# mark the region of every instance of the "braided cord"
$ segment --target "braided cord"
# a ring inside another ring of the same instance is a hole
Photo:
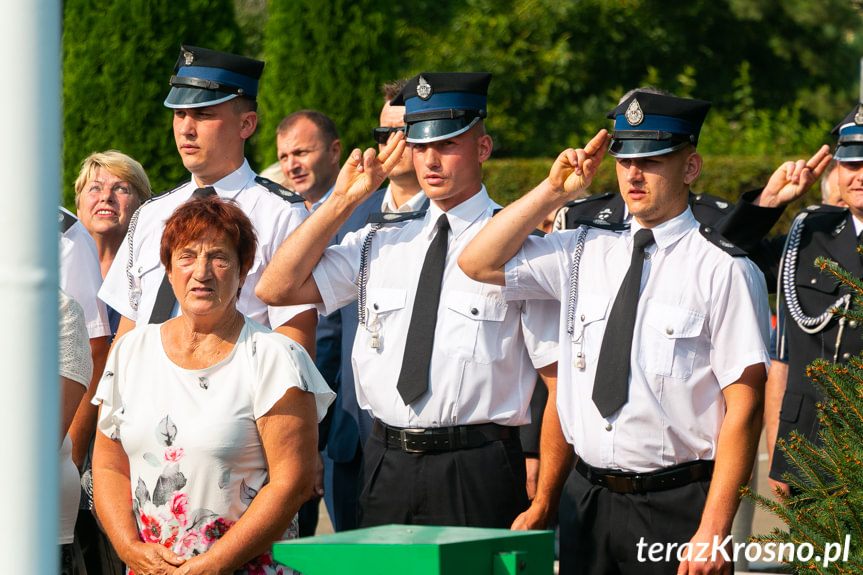
[[[570,270],[569,289],[568,307],[567,312],[567,332],[571,337],[574,333],[575,312],[577,303],[577,295],[580,261],[583,253],[587,232],[587,228],[582,226],[576,241],[576,246],[573,253],[573,259]]]
[[[366,327],[366,287],[368,280],[370,252],[372,239],[377,232],[382,226],[382,223],[375,223],[372,227],[364,239],[361,252],[359,272],[357,280],[358,308],[358,322],[360,326]]]
[[[127,233],[128,237],[128,257],[125,271],[128,282],[128,294],[130,307],[137,312],[141,293],[140,285],[136,285],[135,279],[131,271],[133,264],[133,240],[135,231],[141,208],[140,205],[131,218]]]
[[[800,303],[795,283],[798,256],[800,241],[803,229],[803,222],[807,216],[808,212],[802,212],[795,217],[786,240],[783,258],[780,263],[780,275],[786,306],[790,316],[805,333],[817,333],[824,329],[833,317],[831,309],[849,305],[850,300],[850,294],[845,294],[818,316],[809,316],[805,314]]]

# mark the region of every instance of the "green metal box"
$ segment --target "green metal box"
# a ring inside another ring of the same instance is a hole
[[[359,575],[483,575],[549,575],[553,573],[554,555],[554,536],[552,531],[512,531],[505,529],[387,525],[275,543],[273,547],[275,560],[306,575],[354,574]]]

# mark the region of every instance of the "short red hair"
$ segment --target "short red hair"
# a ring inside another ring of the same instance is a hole
[[[166,270],[171,271],[171,256],[174,251],[212,233],[222,234],[232,243],[238,254],[240,265],[240,277],[241,283],[253,264],[257,243],[254,227],[246,215],[233,200],[220,198],[215,194],[207,197],[191,199],[178,207],[166,222],[160,245],[160,259]]]

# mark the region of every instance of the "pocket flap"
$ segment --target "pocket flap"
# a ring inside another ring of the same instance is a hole
[[[447,292],[445,302],[447,308],[467,318],[479,321],[503,321],[505,317],[508,307],[506,303],[499,299],[469,292],[459,291],[454,290]]]
[[[704,315],[695,311],[651,300],[643,303],[646,307],[645,316],[645,323],[659,333],[670,339],[695,337],[701,332],[704,321]]]
[[[402,289],[388,288],[370,288],[367,293],[366,307],[369,314],[378,314],[404,308],[406,299],[406,291]]]
[[[575,317],[575,323],[584,325],[605,319],[609,308],[610,297],[595,294],[585,293],[579,295]]]

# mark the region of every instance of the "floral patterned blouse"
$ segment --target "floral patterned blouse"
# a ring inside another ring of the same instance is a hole
[[[238,520],[260,489],[268,482],[268,469],[256,423],[292,386],[315,394],[318,420],[322,419],[334,396],[303,347],[247,318],[236,345],[228,357],[213,366],[198,370],[182,369],[171,361],[163,350],[159,324],[134,329],[115,343],[93,402],[102,405],[98,429],[113,440],[120,441],[129,459],[132,506],[142,541],[160,543],[186,559],[205,552]],[[292,571],[274,562],[270,551],[238,569],[237,574],[259,575],[288,574]],[[297,538],[296,516],[282,539]]]

